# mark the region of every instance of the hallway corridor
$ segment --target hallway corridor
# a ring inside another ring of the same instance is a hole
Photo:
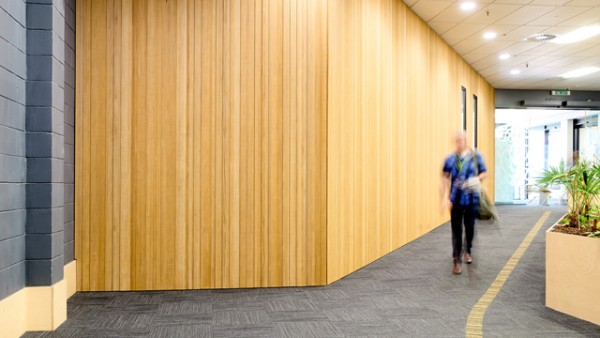
[[[325,287],[269,289],[174,291],[165,292],[79,293],[70,299],[68,306],[68,320],[54,333],[28,333],[24,337],[118,337],[143,336],[158,337],[464,337],[467,317],[473,306],[484,293],[538,219],[548,210],[551,214],[487,311],[483,323],[484,337],[583,337],[600,336],[600,327],[548,309],[544,307],[545,271],[544,232],[564,213],[563,209],[520,206],[503,206],[498,208],[502,220],[496,223],[479,222],[474,250],[474,264],[463,266],[463,275],[455,276],[451,271],[450,224],[445,224],[426,235],[333,284]]]

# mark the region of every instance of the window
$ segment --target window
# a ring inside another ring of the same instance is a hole
[[[462,128],[465,132],[467,129],[467,123],[466,104],[467,94],[465,86],[461,86],[461,104],[462,104],[461,108]]]
[[[477,147],[477,139],[478,119],[478,97],[475,95],[473,95],[473,144],[476,149]]]

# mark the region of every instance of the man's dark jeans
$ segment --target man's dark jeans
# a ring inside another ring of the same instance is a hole
[[[454,262],[458,263],[462,263],[463,243],[463,222],[464,220],[465,238],[466,242],[464,248],[467,253],[471,254],[472,243],[474,236],[474,230],[476,214],[474,207],[470,206],[466,207],[463,206],[453,205],[451,212],[452,241],[453,243],[453,254]]]

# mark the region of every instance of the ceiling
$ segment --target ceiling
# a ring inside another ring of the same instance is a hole
[[[600,66],[600,35],[583,41],[570,44],[559,44],[552,42],[529,42],[524,40],[533,34],[542,33],[554,34],[560,36],[583,26],[600,24],[600,0],[473,0],[476,4],[476,8],[468,12],[460,8],[462,2],[468,0],[403,0],[406,4],[434,29],[443,39],[496,88],[517,89],[549,89],[600,90],[600,72],[577,78],[563,79],[560,75],[583,67]],[[497,32],[497,38],[488,41],[482,36],[489,31]],[[512,56],[504,61],[498,58],[501,53],[507,53]],[[511,74],[511,70],[519,70],[520,74]]]
[[[583,119],[598,115],[599,111],[566,110],[528,109],[496,109],[495,118],[497,124],[510,124],[529,127],[530,128],[538,126],[542,126],[552,124],[571,119]]]

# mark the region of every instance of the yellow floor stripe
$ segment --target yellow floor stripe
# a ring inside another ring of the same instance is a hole
[[[537,234],[550,215],[550,212],[545,212],[533,227],[511,257],[493,282],[490,287],[474,306],[471,311],[467,320],[466,329],[466,337],[468,338],[483,337],[483,319],[488,308],[502,287]]]

